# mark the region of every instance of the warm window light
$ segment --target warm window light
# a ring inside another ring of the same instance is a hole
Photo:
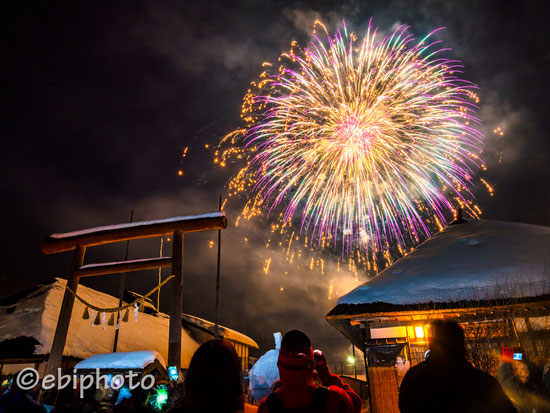
[[[422,326],[416,326],[415,329],[415,334],[417,338],[423,338],[424,336],[424,331]]]

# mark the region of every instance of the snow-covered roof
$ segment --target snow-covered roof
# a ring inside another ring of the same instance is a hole
[[[33,337],[41,344],[35,346],[34,354],[49,354],[65,290],[66,280],[56,278],[54,283],[43,285],[33,293],[19,300],[12,306],[13,310],[0,312],[0,341],[21,337]],[[155,315],[140,312],[136,322],[131,309],[128,322],[121,322],[117,350],[122,351],[152,350],[159,353],[163,359],[167,360],[168,348],[169,317],[161,312]],[[77,300],[75,301],[63,355],[85,359],[96,354],[112,352],[115,327],[106,325],[105,331],[102,326],[92,325],[93,317],[86,320],[82,318],[85,306]],[[85,300],[99,307],[117,307],[119,299],[80,284],[77,293]],[[182,328],[182,344],[181,359],[182,367],[186,368],[189,364],[192,356],[200,344],[191,335],[186,329]]]
[[[329,314],[355,313],[354,307],[367,304],[384,303],[399,305],[408,305],[433,302],[446,303],[467,300],[486,300],[534,297],[550,293],[550,227],[500,221],[476,220],[466,223],[449,226],[420,245],[410,254],[400,259],[373,278],[340,298],[337,305]]]
[[[37,289],[13,303],[0,308],[0,342],[21,337],[32,337],[41,344],[35,346],[34,355],[48,355],[50,351],[65,290],[66,280],[55,278],[52,283],[40,285]],[[117,350],[121,352],[152,351],[160,356],[159,360],[167,360],[168,350],[169,316],[158,311],[153,314],[139,313],[136,322],[131,308],[128,322],[121,322]],[[112,352],[115,327],[106,325],[104,330],[100,325],[93,325],[93,313],[86,321],[82,317],[86,306],[79,301],[75,300],[63,355],[84,359],[94,355]],[[120,299],[80,284],[76,293],[85,300],[101,308],[117,307]],[[187,368],[194,353],[203,341],[186,328],[182,328],[182,343],[181,362],[183,368]],[[254,348],[259,348],[254,340],[239,332],[220,326],[220,330],[226,338]],[[184,320],[195,325],[202,325],[213,332],[213,323],[190,315],[183,314]]]
[[[220,325],[219,328],[219,332],[222,337],[229,340],[243,344],[249,347],[257,349],[259,348],[257,343],[249,337],[239,332]],[[207,331],[213,335],[215,334],[215,324],[211,322],[198,317],[186,314],[182,314],[182,320],[195,326],[199,328],[204,331]]]
[[[120,352],[94,355],[76,364],[74,368],[77,369],[122,369],[143,369],[150,364],[158,360],[166,368],[166,363],[159,353],[155,351],[134,351],[132,352]]]

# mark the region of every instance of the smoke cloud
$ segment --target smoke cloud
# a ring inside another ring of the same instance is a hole
[[[547,156],[550,143],[547,117],[550,62],[544,12],[531,3],[496,1],[410,1],[276,2],[262,0],[251,2],[183,2],[176,4],[137,1],[131,4],[45,6],[12,5],[9,11],[11,48],[5,78],[12,79],[4,97],[12,109],[2,133],[4,143],[0,188],[6,200],[2,207],[6,225],[2,248],[6,258],[0,276],[2,297],[42,281],[46,276],[67,274],[71,254],[44,256],[39,251],[40,240],[47,234],[127,221],[133,208],[136,220],[149,219],[213,211],[232,171],[213,170],[206,145],[215,145],[223,135],[238,126],[242,98],[264,61],[274,62],[294,39],[306,46],[315,19],[323,21],[331,32],[340,27],[344,18],[350,31],[364,33],[371,18],[381,34],[390,32],[399,24],[409,25],[417,40],[439,27],[446,27],[433,37],[451,49],[445,53],[464,62],[465,77],[480,87],[479,119],[486,138],[484,160],[489,170],[479,174],[496,189],[491,197],[481,182],[473,189],[485,218],[550,225],[550,196],[545,185],[550,179]],[[221,323],[244,332],[260,342],[264,351],[272,346],[272,332],[301,327],[336,359],[349,350],[347,341],[323,319],[339,297],[365,279],[344,271],[325,273],[290,267],[283,251],[264,247],[266,226],[252,223],[222,231]],[[216,260],[215,233],[185,236],[185,312],[213,320]],[[90,249],[89,262],[123,258],[124,245]],[[138,292],[148,291],[157,281],[155,271],[129,277],[128,286]],[[158,254],[159,241],[130,243],[130,258],[145,257]],[[84,283],[110,293],[117,292],[118,280],[115,276],[89,279]],[[226,212],[230,223],[235,223],[239,210],[231,205]],[[181,157],[186,146],[190,148],[186,158]],[[161,308],[168,301],[163,291]],[[270,257],[269,271],[263,271]]]

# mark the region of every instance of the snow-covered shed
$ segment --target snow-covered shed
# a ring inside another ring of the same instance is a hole
[[[22,364],[35,364],[43,373],[50,350],[65,290],[66,280],[56,278],[0,302],[0,365],[5,373],[19,370]],[[93,325],[94,317],[83,319],[85,305],[76,299],[74,306],[63,355],[62,368],[71,367],[77,362],[93,355],[112,352],[115,332],[115,326],[103,325]],[[158,352],[166,361],[168,350],[169,316],[165,314],[147,310],[139,313],[136,320],[131,310],[128,322],[121,322],[117,351],[127,351],[151,350]],[[182,368],[187,368],[196,349],[204,342],[212,338],[213,334],[198,334],[187,326],[196,317],[183,315],[182,324],[182,349],[181,354]],[[77,294],[85,300],[101,308],[117,307],[119,299],[80,284]],[[219,332],[229,340],[240,345],[257,348],[257,344],[250,338],[233,330],[222,327]]]
[[[392,363],[400,348],[402,356],[414,364],[422,359],[426,348],[427,325],[435,318],[449,318],[460,322],[464,327],[471,346],[493,340],[499,344],[520,345],[527,350],[532,358],[550,357],[550,317],[550,227],[490,220],[474,220],[450,225],[418,246],[412,253],[403,257],[371,279],[340,298],[335,306],[325,318],[359,348],[366,351],[369,363]],[[392,345],[395,351],[390,351]]]
[[[370,395],[369,402],[373,412],[397,411],[398,387],[408,367],[424,360],[427,347],[428,325],[435,319],[451,319],[460,323],[465,330],[470,359],[478,368],[494,373],[502,356],[502,346],[521,347],[531,360],[544,360],[550,357],[550,227],[488,220],[457,220],[371,279],[340,298],[335,306],[325,318],[364,353]]]
[[[249,365],[249,348],[257,349],[259,348],[256,342],[246,335],[239,332],[220,325],[219,328],[219,335],[232,343],[241,361],[241,367],[243,371],[247,370]],[[205,341],[211,338],[215,335],[215,323],[203,319],[198,317],[185,314],[182,314],[182,318],[183,326],[192,333],[194,337],[196,337],[200,340]]]

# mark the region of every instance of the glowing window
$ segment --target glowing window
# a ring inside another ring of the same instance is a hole
[[[402,337],[406,337],[406,328],[401,326],[391,327],[372,329],[370,331],[372,339]]]
[[[424,331],[422,326],[419,326],[415,327],[415,333],[417,338],[423,338],[424,336]]]

